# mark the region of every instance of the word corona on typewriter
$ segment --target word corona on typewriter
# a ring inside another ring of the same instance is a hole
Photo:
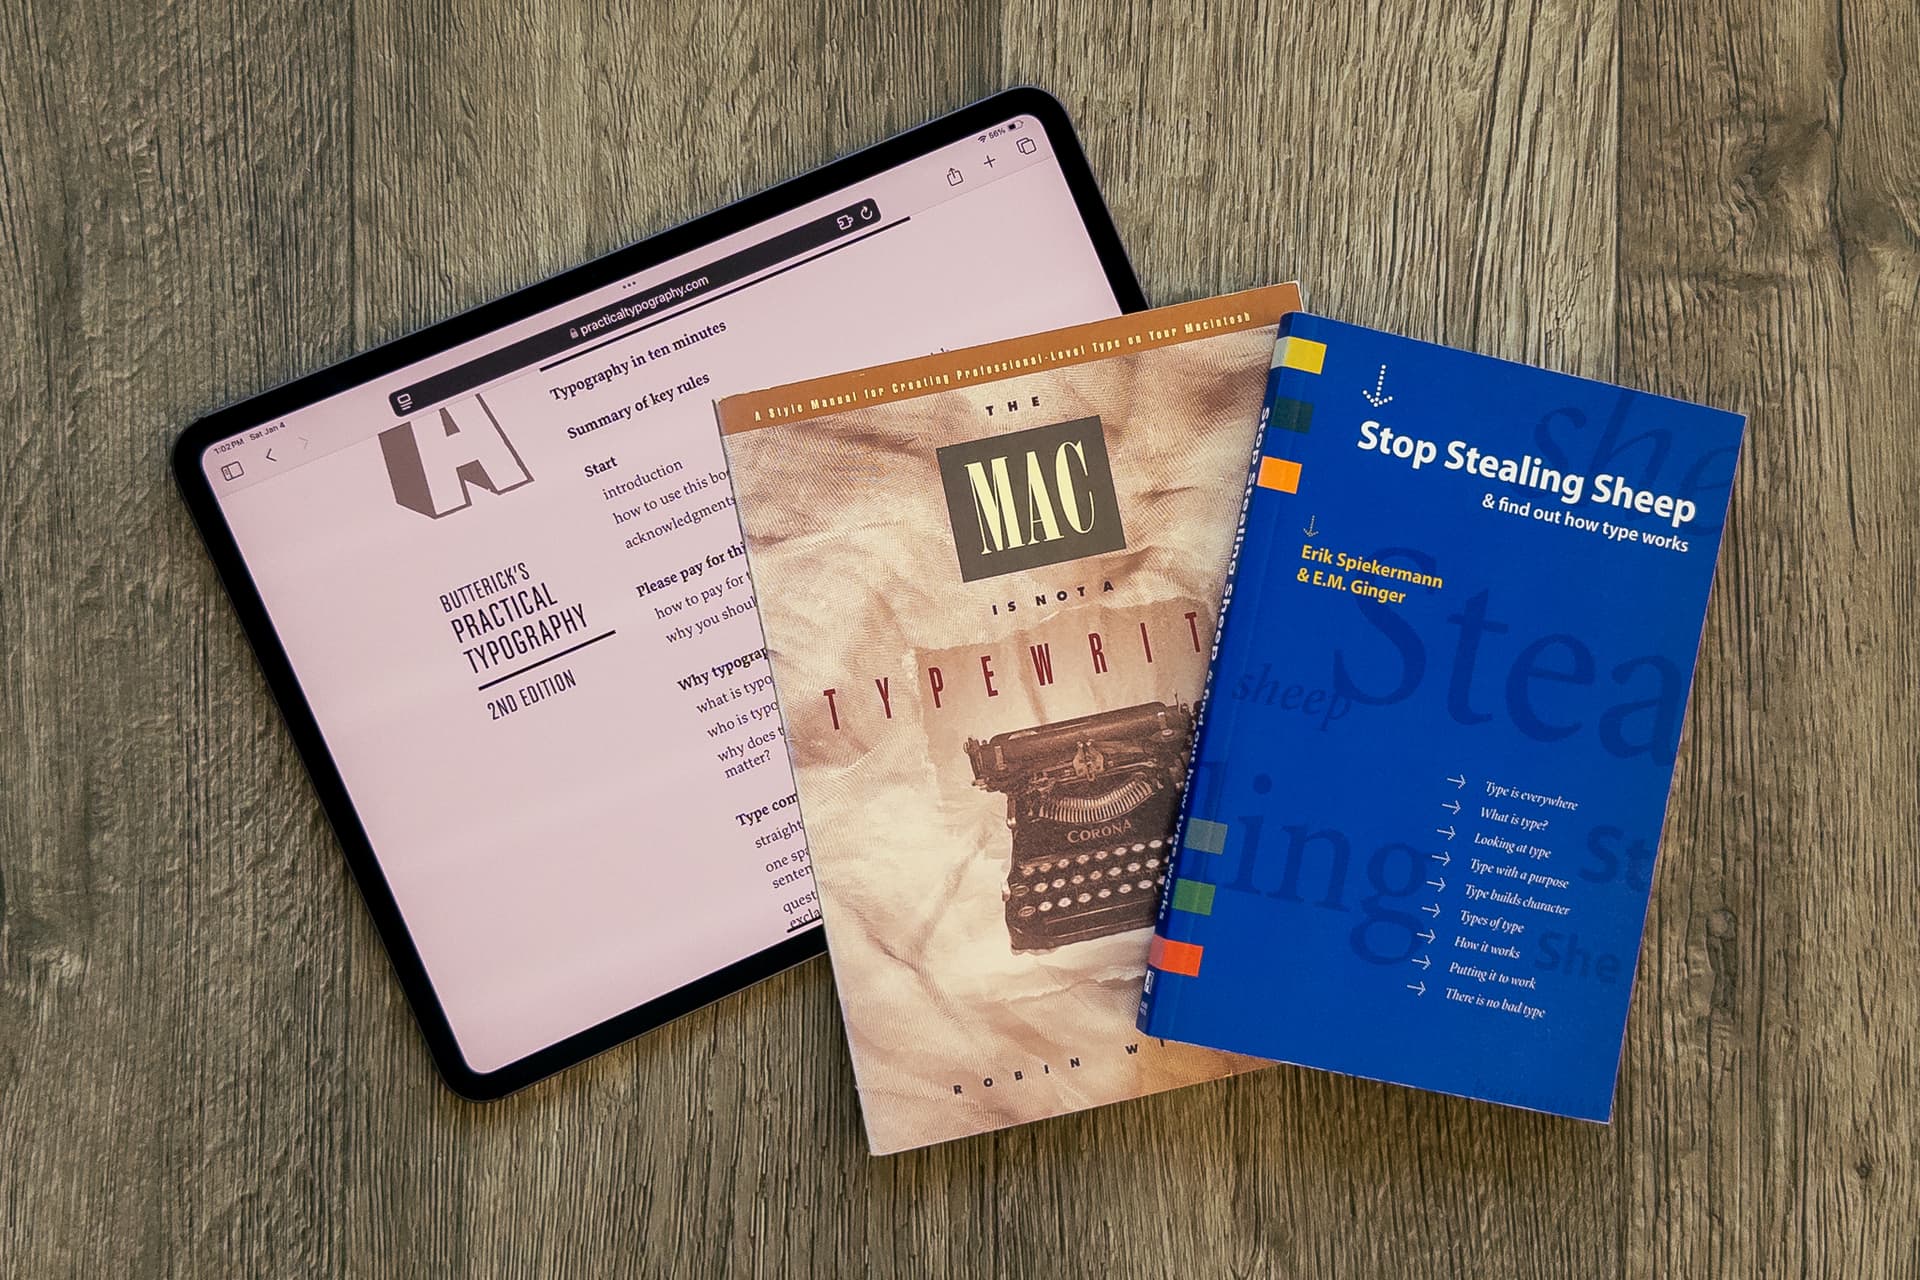
[[[977,787],[1005,794],[1012,849],[1003,902],[1013,952],[1038,952],[1153,925],[1165,875],[1194,723],[1187,705],[1154,702],[1000,734],[985,742],[970,738],[965,745]]]

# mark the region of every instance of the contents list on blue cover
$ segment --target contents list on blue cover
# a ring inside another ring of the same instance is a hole
[[[1155,1035],[1588,1119],[1607,1119],[1655,860],[1743,423],[1737,416],[1302,316],[1292,318],[1282,346],[1196,761],[1175,883],[1162,916],[1144,1022]]]

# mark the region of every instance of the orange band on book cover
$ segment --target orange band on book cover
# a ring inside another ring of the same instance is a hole
[[[1026,373],[1073,366],[1114,355],[1143,351],[1246,329],[1277,325],[1283,315],[1301,309],[1297,285],[1287,283],[1146,311],[1029,336],[940,353],[725,398],[716,405],[722,433],[727,435],[1004,379]]]
[[[1155,934],[1150,943],[1149,966],[1163,971],[1196,978],[1199,974],[1203,950],[1203,946],[1167,939]]]

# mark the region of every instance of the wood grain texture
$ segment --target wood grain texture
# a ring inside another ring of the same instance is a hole
[[[0,1273],[23,1276],[724,1274],[1920,1276],[1920,450],[1920,29],[1910,1],[1501,0],[1300,6],[914,2],[664,7],[382,1],[271,6],[0,0],[0,965]],[[812,963],[499,1105],[461,1104],[438,1084],[329,832],[163,467],[172,432],[197,414],[714,206],[1012,82],[1046,85],[1073,110],[1151,298],[1167,301],[1298,275],[1318,311],[1738,408],[1752,415],[1652,902],[1613,1126],[1604,1129],[1288,1068],[883,1161],[866,1157],[828,967]]]

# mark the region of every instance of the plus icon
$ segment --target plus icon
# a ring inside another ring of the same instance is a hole
[[[984,163],[991,169],[996,163],[995,159],[989,154],[985,159]]]

